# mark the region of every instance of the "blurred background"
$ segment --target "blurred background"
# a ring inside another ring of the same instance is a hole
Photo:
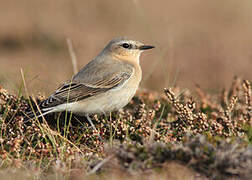
[[[47,95],[54,90],[63,82],[71,77],[73,70],[67,44],[65,38],[70,38],[73,42],[74,48],[78,62],[78,70],[90,60],[97,55],[112,38],[123,36],[129,37],[157,47],[141,55],[141,64],[143,68],[143,80],[141,84],[142,88],[160,91],[165,87],[177,85],[186,88],[193,89],[197,83],[204,89],[210,91],[230,86],[233,78],[236,75],[252,81],[252,0],[239,1],[235,0],[222,1],[218,0],[205,1],[199,0],[185,0],[175,1],[171,0],[161,1],[129,0],[125,1],[121,0],[77,0],[73,1],[67,0],[24,0],[14,0],[8,1],[0,0],[0,85],[11,91],[17,91],[22,81],[20,69],[23,69],[29,93],[43,92]]]

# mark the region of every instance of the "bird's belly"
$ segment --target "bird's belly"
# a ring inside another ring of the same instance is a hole
[[[89,98],[82,101],[65,104],[63,105],[59,105],[62,106],[57,108],[61,109],[68,109],[66,110],[71,111],[74,113],[88,114],[99,113],[103,113],[110,112],[121,109],[122,108],[127,105],[134,95],[136,91],[138,86],[128,86],[118,89],[114,89],[110,90],[105,93],[100,94],[94,97]]]

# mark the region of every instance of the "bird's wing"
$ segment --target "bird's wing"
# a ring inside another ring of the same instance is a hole
[[[119,87],[117,88],[119,88],[131,77],[133,73],[133,69],[131,68],[126,71],[118,72],[111,74],[108,75],[104,78],[91,83],[90,82],[84,83],[86,82],[75,82],[74,80],[64,84],[55,91],[55,93],[50,96],[47,100],[43,101],[40,105],[41,109],[53,107],[61,104],[79,101],[88,98],[105,92],[113,88]]]

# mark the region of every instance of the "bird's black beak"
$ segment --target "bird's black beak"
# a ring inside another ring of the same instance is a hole
[[[141,50],[146,50],[151,49],[156,47],[148,45],[147,45],[143,45],[138,48]]]

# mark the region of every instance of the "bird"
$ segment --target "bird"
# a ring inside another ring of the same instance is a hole
[[[86,65],[76,74],[72,76],[72,78],[64,83],[46,99],[39,104],[39,111],[31,111],[26,113],[26,121],[43,116],[50,113],[67,111],[81,115],[85,115],[93,127],[92,122],[89,117],[90,114],[97,114],[106,113],[119,110],[128,104],[135,94],[140,82],[142,78],[142,72],[139,61],[141,53],[146,50],[154,48],[152,45],[146,45],[141,42],[120,37],[122,38],[116,38],[111,40],[99,54]]]

